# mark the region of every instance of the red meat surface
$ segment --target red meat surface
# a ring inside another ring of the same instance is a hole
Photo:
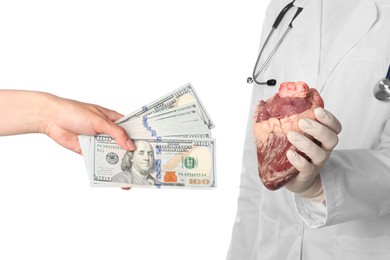
[[[257,149],[258,167],[259,175],[263,183],[268,189],[273,190],[279,189],[295,176],[298,172],[290,163],[286,156],[286,152],[290,149],[297,150],[288,140],[286,135],[288,131],[293,130],[302,133],[298,127],[297,123],[300,118],[309,118],[315,120],[315,118],[313,110],[318,107],[324,107],[323,100],[315,88],[309,88],[305,82],[299,82],[285,82],[280,85],[279,92],[266,101],[261,100],[259,104],[255,108],[253,129],[254,139]],[[300,154],[307,158],[304,154]]]

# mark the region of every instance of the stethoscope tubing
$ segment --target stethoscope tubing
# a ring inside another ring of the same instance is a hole
[[[264,82],[259,82],[257,79],[264,70],[269,63],[271,59],[282,43],[292,28],[293,26],[293,22],[303,9],[303,7],[298,7],[298,8],[290,23],[280,39],[279,40],[259,69],[257,70],[261,57],[264,51],[265,47],[268,43],[272,35],[279,25],[285,15],[294,5],[294,0],[292,2],[286,5],[278,15],[272,27],[272,28],[263,44],[257,57],[255,65],[252,74],[252,78],[250,77],[247,79],[247,83],[250,83],[254,82],[258,85],[265,85],[272,86],[276,85],[276,79],[271,79]],[[390,66],[389,66],[386,77],[379,81],[374,87],[373,91],[376,98],[381,101],[390,101]],[[323,91],[321,87],[320,92]]]
[[[257,78],[264,68],[265,67],[264,63],[263,65],[257,73],[256,72],[257,67],[260,60],[262,54],[269,40],[275,29],[273,28],[272,28],[265,41],[263,44],[261,49],[257,57],[257,59],[253,70],[252,75],[254,82],[261,85],[265,83],[263,82],[259,82],[258,83]],[[268,61],[269,57],[269,55],[267,59]]]
[[[269,62],[273,56],[274,54],[280,46],[287,35],[291,29],[291,27],[287,27],[287,28],[282,36],[273,49],[263,64],[257,72],[255,74],[257,66],[260,59],[261,54],[266,44],[274,30],[275,29],[272,29],[268,37],[261,50],[260,54],[257,59],[253,72],[253,77],[254,81],[258,84],[265,84],[267,83],[257,81],[257,78],[264,69]]]
[[[257,69],[260,59],[267,44],[273,33],[277,28],[285,15],[294,5],[294,0],[292,2],[285,6],[279,14],[276,19],[273,25],[271,30],[263,44],[257,57],[255,65],[252,74],[252,78],[248,78],[247,81],[248,83],[252,83],[252,81],[259,85],[265,85],[272,86],[276,85],[276,79],[271,79],[265,82],[259,82],[257,79],[262,72],[263,72],[265,68],[269,63],[271,59],[282,43],[292,28],[293,26],[292,24],[295,19],[300,13],[304,9],[299,6],[295,14],[287,28],[266,59],[259,69],[258,71]]]

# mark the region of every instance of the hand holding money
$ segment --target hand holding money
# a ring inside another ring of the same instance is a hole
[[[131,137],[137,148],[133,151],[126,151],[119,146],[112,137],[103,135],[97,136],[80,136],[79,138],[92,187],[93,186],[132,187],[183,187],[208,188],[215,187],[215,140],[211,138],[210,130],[214,125],[200,101],[192,86],[188,84],[170,93],[117,121],[118,125],[122,126]]]
[[[97,105],[85,103],[60,97],[49,93],[36,91],[18,90],[0,90],[0,136],[33,133],[43,133],[47,135],[62,146],[77,153],[81,153],[78,137],[79,134],[93,135],[104,133],[113,136],[119,145],[126,149],[134,149],[135,147],[124,130],[113,122],[122,117],[122,115],[114,111]]]

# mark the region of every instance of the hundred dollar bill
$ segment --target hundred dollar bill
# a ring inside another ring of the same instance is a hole
[[[200,111],[200,115],[202,119],[209,129],[215,127],[212,121],[201,102],[192,85],[191,84],[187,84],[158,99],[128,115],[120,119],[115,123],[122,125],[134,118],[140,118],[162,112],[162,111],[172,109],[178,106],[184,105],[186,104],[197,103]]]
[[[141,117],[133,117],[120,125],[122,126],[126,126],[127,124],[131,126],[134,125],[129,123],[137,122],[149,122],[154,120],[155,121],[163,121],[167,119],[178,118],[186,117],[189,115],[196,115],[200,120],[201,118],[203,123],[204,123],[200,113],[199,104],[198,104],[194,102],[190,104],[181,105],[174,108],[166,109],[160,112],[155,113],[153,114],[145,115]]]
[[[94,148],[93,153],[89,158],[93,158],[92,176],[92,186],[110,186],[131,187],[135,186],[148,187],[174,187],[197,188],[212,188],[216,186],[215,169],[215,139],[208,138],[200,139],[164,139],[160,140],[154,139],[135,139],[133,140],[137,148],[135,151],[126,151],[119,147],[111,137],[102,135],[93,137]]]
[[[83,156],[85,163],[88,176],[89,179],[92,185],[93,186],[97,186],[101,187],[112,186],[112,182],[111,184],[109,183],[106,185],[99,183],[99,185],[93,182],[94,168],[94,153],[91,151],[94,150],[95,145],[94,136],[80,135],[78,136]],[[165,137],[167,138],[174,138],[182,140],[183,139],[194,139],[211,138],[211,133],[207,134],[188,134],[176,136],[172,135],[170,136]]]
[[[167,136],[173,136],[190,135],[188,134],[195,135],[201,135],[210,134],[210,130],[205,127],[205,128],[193,126],[190,128],[175,127],[173,124],[172,126],[168,126],[156,128],[140,129],[142,128],[134,129],[126,129],[126,131],[130,137],[135,139],[156,138],[163,138]]]
[[[125,129],[133,129],[142,128],[146,129],[149,127],[169,126],[172,129],[177,127],[178,125],[184,127],[188,126],[195,123],[195,125],[205,129],[209,130],[198,115],[197,115],[195,111],[189,111],[180,115],[173,115],[169,117],[164,118],[160,117],[158,119],[152,118],[154,119],[145,119],[141,121],[132,120],[130,124]],[[124,127],[124,124],[120,125]]]

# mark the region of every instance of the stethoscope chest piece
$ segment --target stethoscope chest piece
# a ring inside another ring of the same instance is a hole
[[[383,78],[385,79],[380,80],[375,86],[373,91],[376,98],[381,101],[386,101],[386,100],[390,101],[390,80],[387,79],[387,78]]]
[[[373,95],[374,93],[375,98],[381,101],[390,101],[390,66],[386,77],[387,78],[384,78],[378,82],[375,86],[373,90]]]

